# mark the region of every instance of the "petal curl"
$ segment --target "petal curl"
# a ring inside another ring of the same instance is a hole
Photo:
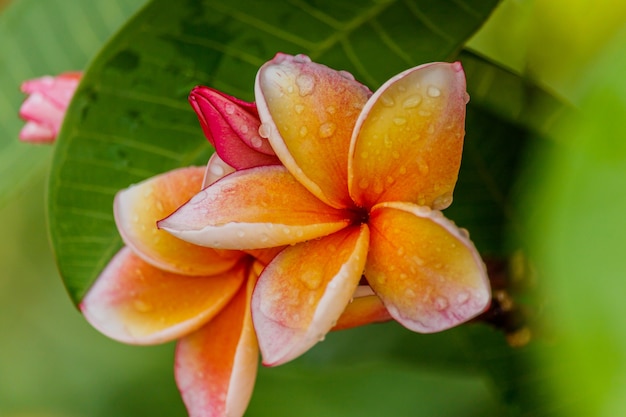
[[[179,239],[156,227],[156,222],[171,213],[200,190],[204,169],[199,167],[188,167],[174,170],[148,179],[119,192],[116,196],[114,204],[115,219],[120,233],[125,243],[147,262],[161,269],[182,275],[211,275],[227,271],[243,256],[241,252],[218,250],[191,244]]]
[[[334,207],[352,207],[347,190],[347,160],[351,134],[360,111],[371,93],[346,72],[336,71],[320,64],[314,63],[304,55],[291,56],[279,53],[274,59],[262,66],[257,75],[255,89],[256,100],[261,121],[261,134],[268,137],[276,153],[283,163],[302,184],[319,198]]]
[[[468,320],[483,312],[489,305],[491,299],[489,282],[484,264],[474,246],[465,233],[459,229],[439,212],[407,203],[384,203],[373,208],[370,218],[371,242],[365,273],[370,285],[385,304],[391,316],[409,329],[424,333],[436,332],[452,327]]]
[[[368,285],[360,285],[356,290],[351,301],[343,312],[335,325],[332,329],[334,331],[347,329],[373,323],[385,322],[391,320],[392,318],[381,300]]]
[[[204,132],[209,141],[213,144],[217,152],[224,161],[237,169],[243,169],[258,166],[280,164],[267,140],[258,134],[260,123],[255,103],[249,103],[207,87],[199,86],[193,89],[189,96],[189,101],[196,112]]]
[[[301,185],[283,166],[263,166],[235,172],[223,178],[200,192],[172,215],[159,222],[159,227],[186,241],[209,247],[229,249],[256,249],[286,245],[320,237],[341,229],[351,223],[350,213],[332,208],[318,199]]]
[[[289,361],[299,356],[325,337],[326,333],[333,327],[349,302],[362,275],[368,247],[369,233],[367,225],[351,227],[318,240],[310,241],[286,248],[266,267],[260,277],[252,299],[253,320],[259,342],[264,364],[270,366],[278,365]]]
[[[232,298],[246,277],[246,268],[241,262],[232,269],[219,275],[204,277],[193,277],[173,274],[151,266],[133,253],[129,248],[125,246],[110,262],[80,304],[80,309],[88,321],[102,333],[113,339],[130,344],[155,344],[169,341],[196,330],[217,314]]]
[[[181,339],[177,346],[175,358],[175,375],[178,386],[190,417],[238,417],[243,416],[252,394],[258,366],[258,346],[251,318],[250,301],[257,275],[251,272],[246,285],[243,285],[235,296],[221,312],[208,323],[197,331]]]
[[[461,63],[431,63],[408,70],[390,79],[373,95],[364,108],[357,122],[351,143],[349,161],[349,190],[356,204],[368,208],[379,202],[405,201],[440,209],[446,208],[450,204],[460,165],[464,134],[465,109],[468,98],[465,86],[465,78]]]
[[[203,189],[225,176],[233,172],[235,172],[235,168],[234,168],[221,159],[217,153],[214,153],[209,159],[202,184],[201,189]]]

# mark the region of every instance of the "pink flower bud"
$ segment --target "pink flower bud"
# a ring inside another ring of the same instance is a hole
[[[20,132],[19,137],[23,141],[35,143],[51,143],[55,141],[70,101],[83,74],[79,72],[67,72],[55,77],[47,76],[26,81],[21,86],[21,91],[29,95],[21,106],[19,116],[27,122]]]
[[[224,162],[238,170],[258,166],[280,164],[267,139],[259,135],[260,122],[255,103],[246,102],[213,89],[199,85],[191,91],[189,98],[190,103],[196,112],[206,137],[215,148],[217,153]]]

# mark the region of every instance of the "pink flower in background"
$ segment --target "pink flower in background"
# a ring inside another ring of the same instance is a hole
[[[67,109],[82,76],[82,72],[69,72],[56,76],[46,76],[26,81],[21,86],[21,91],[29,95],[21,106],[19,116],[27,122],[20,132],[19,137],[23,141],[35,143],[51,143],[55,141]]]

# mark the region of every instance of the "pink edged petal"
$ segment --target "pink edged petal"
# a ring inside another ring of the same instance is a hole
[[[170,216],[159,222],[159,227],[188,242],[213,248],[246,250],[280,246],[304,241],[327,235],[343,228],[352,222],[351,213],[329,207],[304,188],[283,166],[265,166],[238,171],[226,176],[200,192]]]
[[[210,185],[219,179],[235,171],[235,169],[222,160],[216,152],[209,158],[201,188],[203,189]]]
[[[371,240],[365,274],[370,285],[385,304],[392,317],[411,330],[424,333],[437,332],[460,324],[487,310],[491,299],[489,282],[485,266],[479,254],[465,232],[458,228],[440,212],[408,203],[383,203],[374,207],[370,215]]]
[[[343,312],[335,325],[332,329],[334,331],[347,329],[373,323],[378,323],[391,320],[392,318],[381,300],[368,285],[360,285],[356,290],[351,301]]]
[[[227,304],[237,291],[247,276],[247,268],[242,261],[230,270],[219,275],[204,277],[193,277],[173,274],[153,267],[134,254],[129,248],[125,247],[112,259],[80,304],[80,309],[89,323],[101,332],[111,338],[128,344],[155,344],[170,341],[196,330],[212,318]]]
[[[139,256],[156,267],[175,273],[187,275],[211,275],[229,270],[244,254],[240,252],[219,250],[191,244],[179,239],[164,231],[157,228],[156,222],[171,213],[197,193],[200,188],[204,169],[199,167],[188,167],[174,170],[151,178],[119,192],[116,196],[114,204],[115,220],[124,242]]]
[[[255,92],[258,109],[262,123],[260,133],[268,138],[277,155],[293,175],[308,189],[319,198],[334,207],[352,207],[347,188],[347,159],[351,133],[361,109],[371,93],[346,72],[336,71],[320,64],[314,63],[304,55],[292,56],[278,53],[275,58],[264,65],[257,74]]]
[[[369,236],[367,225],[358,227],[354,226],[320,239],[310,241],[286,248],[266,267],[260,277],[252,299],[253,320],[263,358],[264,365],[275,366],[289,361],[299,356],[325,337],[326,333],[333,327],[348,304],[361,277],[366,258]]]
[[[25,123],[19,134],[19,139],[25,142],[36,143],[51,143],[55,141],[56,137],[56,133],[55,129],[45,126],[33,121],[30,121]]]
[[[258,166],[280,164],[267,140],[258,134],[260,123],[255,103],[248,103],[207,87],[194,87],[190,94],[189,101],[197,114],[204,132],[208,139],[215,147],[217,152],[224,161],[236,169],[243,169]]]
[[[450,204],[460,165],[464,134],[465,109],[468,98],[465,86],[465,77],[460,62],[427,64],[406,71],[390,79],[373,95],[364,108],[356,124],[350,148],[349,167],[349,190],[357,205],[368,208],[380,202],[404,201],[439,209],[445,208]]]
[[[258,366],[258,346],[250,312],[250,301],[257,275],[251,272],[246,285],[242,286],[236,295],[221,312],[208,323],[197,331],[181,339],[177,345],[175,363],[175,378],[190,417],[238,417],[243,416],[252,394]]]
[[[20,108],[19,115],[21,118],[28,121],[31,120],[48,127],[57,133],[63,120],[66,110],[66,106],[59,105],[49,100],[40,92],[35,92],[27,97]]]
[[[82,72],[66,72],[55,77],[51,76],[46,76],[25,81],[21,84],[20,88],[23,93],[32,94],[37,92],[43,95],[49,101],[63,108],[67,108],[79,83],[82,76]]]

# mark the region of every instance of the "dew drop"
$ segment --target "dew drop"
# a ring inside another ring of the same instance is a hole
[[[266,123],[262,123],[259,127],[258,132],[260,137],[261,136],[263,138],[269,138],[269,137],[271,133],[271,127],[270,125]]]
[[[402,175],[406,174],[407,172],[407,168],[405,166],[401,166],[399,169],[399,173]]]
[[[247,134],[249,131],[249,126],[244,124],[240,126],[240,132],[243,134]]]
[[[428,128],[427,129],[427,133],[429,134],[433,134],[435,132],[435,128],[434,124],[429,124]]]
[[[301,281],[305,286],[305,287],[311,290],[314,290],[320,287],[321,281],[321,276],[318,272],[309,270],[304,273],[299,277]]]
[[[322,138],[327,138],[333,135],[336,129],[336,124],[335,124],[331,122],[326,122],[321,125],[319,129],[319,136]]]
[[[434,209],[438,210],[442,210],[450,206],[453,200],[453,198],[452,193],[448,192],[443,194],[439,196],[433,201],[432,205]]]
[[[299,133],[301,137],[305,137],[308,133],[308,128],[306,126],[302,126],[299,131]]]
[[[395,105],[395,101],[392,98],[385,94],[384,94],[380,96],[380,100],[384,106],[389,107],[391,107]]]
[[[358,184],[360,189],[367,189],[369,185],[369,183],[367,179],[365,178],[361,178]]]
[[[312,62],[311,59],[311,58],[304,54],[298,54],[293,57],[293,61],[296,63],[308,63]]]
[[[400,279],[402,280],[406,280],[408,277],[409,276],[405,273],[401,273],[399,276]]]
[[[385,284],[386,280],[386,276],[383,274],[379,275],[376,279],[378,283],[382,285]]]
[[[164,210],[164,206],[162,201],[161,200],[157,200],[156,203],[156,207],[158,211],[162,211]]]
[[[404,100],[402,106],[406,109],[414,108],[420,105],[420,104],[422,100],[422,96],[418,94],[416,94],[410,96]]]
[[[414,256],[413,255],[412,260],[416,265],[421,266],[425,265],[425,261],[420,257],[418,256]]]
[[[391,176],[387,176],[386,180],[388,184],[393,184],[395,181],[395,179]]]
[[[243,238],[245,235],[245,231],[241,230],[239,230],[238,232],[237,230],[237,235],[238,237]]]
[[[435,309],[436,309],[439,311],[441,311],[445,309],[449,306],[448,300],[444,297],[439,296],[439,297],[436,298],[434,302]]]
[[[393,151],[392,153],[392,157],[395,159],[399,159],[400,157],[400,153],[397,151]]]
[[[406,288],[404,292],[404,295],[408,298],[415,298],[416,294],[414,290],[410,288]]]
[[[208,194],[206,191],[201,191],[193,197],[191,199],[189,202],[189,204],[193,205],[198,204],[205,200],[207,198]]]
[[[153,306],[150,304],[144,301],[139,299],[135,299],[133,302],[133,306],[137,311],[142,313],[146,313],[152,310]]]
[[[330,114],[335,114],[336,112],[336,107],[334,106],[329,106],[326,108],[326,112],[328,112]]]
[[[418,169],[420,174],[423,175],[427,175],[429,172],[429,167],[425,160],[421,157],[418,157],[417,162]]]
[[[342,77],[349,80],[354,81],[355,79],[354,75],[349,72],[344,70],[340,70],[339,73]]]
[[[303,96],[311,95],[315,87],[315,82],[314,78],[310,75],[306,74],[299,74],[296,79],[296,84],[299,90],[299,95]]]
[[[458,304],[463,304],[467,302],[470,298],[470,294],[464,290],[457,295],[456,300]]]
[[[259,137],[254,136],[256,137],[251,138],[251,143],[254,148],[260,148],[263,144],[263,140]]]
[[[393,119],[393,123],[398,126],[401,126],[406,124],[407,122],[406,118],[400,117],[396,117],[394,118]]]
[[[296,114],[300,114],[304,111],[305,107],[304,105],[300,104],[296,104],[294,107]]]
[[[133,215],[132,219],[133,223],[139,223],[140,218],[139,217],[136,213],[135,215]]]
[[[363,159],[367,159],[369,155],[370,154],[366,151],[362,151],[360,155],[361,158]]]
[[[397,255],[399,256],[403,256],[405,252],[405,251],[404,247],[399,247],[397,250]]]
[[[235,107],[233,104],[229,103],[227,103],[224,108],[225,112],[229,115],[233,115],[235,111]]]
[[[440,96],[441,94],[441,90],[438,88],[432,85],[428,87],[427,92],[427,93],[429,97],[436,98]]]
[[[294,89],[292,85],[289,85],[287,88],[287,92],[291,94],[292,92],[293,94]]]
[[[464,94],[464,100],[465,104],[469,103],[470,99],[470,95],[466,92]]]

